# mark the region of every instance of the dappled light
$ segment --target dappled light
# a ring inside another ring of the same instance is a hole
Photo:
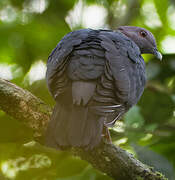
[[[167,14],[167,15],[169,22],[170,27],[174,30],[175,30],[175,20],[174,22],[175,16],[175,7],[171,5],[168,9]]]
[[[145,23],[148,27],[153,28],[157,28],[162,26],[162,23],[156,11],[156,10],[153,0],[151,2],[151,0],[149,1],[144,1],[144,4],[143,2],[141,13],[142,13],[145,20]]]
[[[26,1],[23,6],[24,7],[24,11],[31,13],[42,13],[46,10],[48,3],[48,1],[46,0],[32,0],[30,1],[26,2],[28,1]]]
[[[78,28],[82,26],[82,27],[89,28],[93,28],[97,29],[100,28],[104,28],[106,24],[105,23],[105,19],[107,15],[107,11],[106,10],[103,6],[99,5],[88,5],[83,2],[85,1],[79,0],[78,2],[71,11],[68,12],[68,14],[65,19],[66,21],[69,25],[72,30]]]
[[[129,138],[124,137],[126,138],[122,138],[114,142],[114,144],[118,145],[119,146],[123,144],[127,143],[128,139]]]
[[[10,159],[1,163],[1,168],[2,172],[5,176],[6,177],[10,179],[14,179],[20,172],[30,170],[28,169],[39,168],[43,168],[50,167],[51,165],[51,161],[46,155],[40,154],[36,154],[28,158],[26,157],[19,157],[15,159]]]
[[[0,19],[1,21],[9,23],[15,21],[17,17],[17,13],[15,9],[11,6],[7,6],[7,7],[0,11]]]
[[[147,29],[153,33],[156,39],[158,50],[163,54],[163,61],[156,60],[153,55],[143,55],[146,65],[147,85],[139,103],[129,110],[121,120],[117,121],[114,127],[110,129],[113,143],[133,154],[135,158],[163,173],[170,180],[174,180],[175,176],[175,94],[175,5],[174,1],[162,0],[131,0],[58,0],[0,0],[0,78],[8,80],[22,88],[26,89],[52,107],[55,103],[48,91],[45,80],[47,59],[50,54],[60,40],[69,32],[74,30],[86,28],[99,29],[111,29],[116,30],[118,26],[122,25],[139,26]],[[55,150],[39,144],[34,141],[34,133],[31,129],[16,118],[5,112],[0,108],[0,179],[21,180],[113,180],[112,178],[92,167],[90,163],[86,162],[66,151]],[[44,144],[44,140],[37,137],[35,140]],[[27,108],[26,113],[32,110]],[[6,97],[10,96],[7,92]]]
[[[11,66],[10,66],[6,64],[0,64],[0,77],[5,79],[10,80],[13,78],[11,70]]]
[[[175,36],[173,36],[167,35],[169,36],[165,36],[165,37],[161,43],[162,47],[162,51],[165,53],[170,53],[168,54],[175,53],[175,45],[174,47],[175,41]]]
[[[46,68],[45,64],[41,61],[37,61],[39,62],[34,63],[31,67],[29,71],[26,76],[29,78],[29,83],[31,84],[36,81],[39,80],[44,79],[45,77],[46,72]]]
[[[92,5],[93,6],[89,6],[85,7],[83,15],[82,22],[83,27],[88,28],[103,28],[105,25],[105,19],[107,15],[106,9],[102,6]]]
[[[115,131],[120,133],[124,132],[125,124],[121,121],[117,121],[114,128]]]

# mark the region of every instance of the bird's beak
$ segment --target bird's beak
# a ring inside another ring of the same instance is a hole
[[[155,49],[153,54],[154,54],[157,59],[162,60],[162,54],[156,49]]]

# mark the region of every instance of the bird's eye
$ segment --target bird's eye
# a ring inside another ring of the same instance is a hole
[[[140,30],[140,34],[142,37],[146,37],[147,36],[147,32],[142,30],[141,32]]]

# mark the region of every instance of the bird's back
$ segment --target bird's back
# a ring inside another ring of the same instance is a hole
[[[70,33],[63,38],[49,57],[47,67],[47,83],[50,91],[57,103],[55,110],[52,116],[51,126],[48,131],[50,135],[49,142],[54,141],[52,144],[57,144],[63,146],[85,146],[94,147],[100,142],[102,131],[104,126],[113,125],[115,121],[121,117],[131,106],[137,103],[143,91],[145,83],[145,70],[143,58],[140,55],[139,49],[135,43],[120,32],[116,32],[105,30],[100,30],[82,29],[84,30],[75,31]],[[50,132],[54,129],[54,133]]]

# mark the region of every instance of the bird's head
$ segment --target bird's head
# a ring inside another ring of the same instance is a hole
[[[134,41],[138,46],[139,47],[142,54],[151,54],[155,55],[157,59],[161,60],[162,59],[162,55],[161,54],[157,49],[156,41],[152,33],[149,31],[143,28],[132,26],[120,26],[118,29],[119,31]]]

